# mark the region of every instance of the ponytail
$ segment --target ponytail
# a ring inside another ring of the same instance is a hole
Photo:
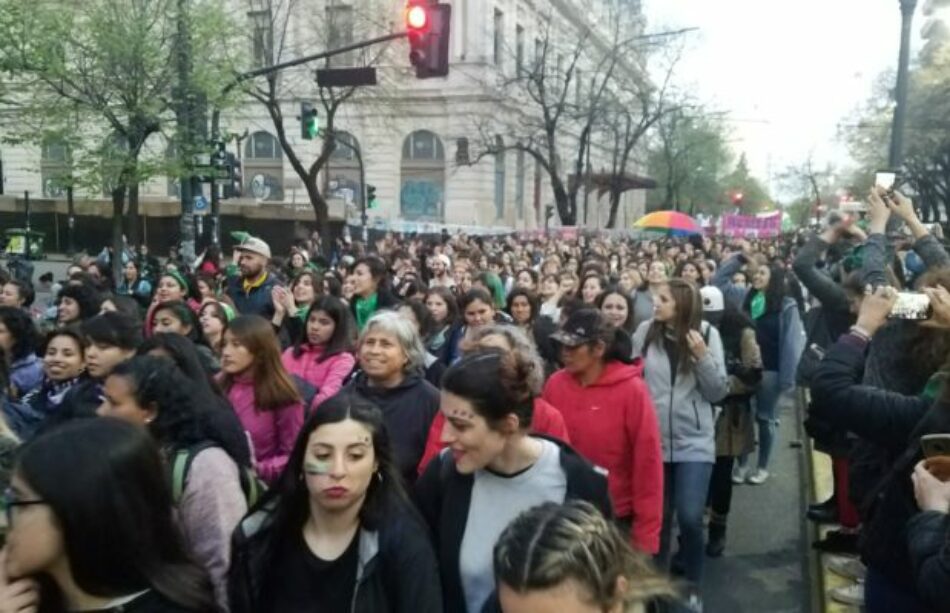
[[[607,344],[604,356],[605,362],[614,361],[618,361],[628,365],[634,363],[633,354],[633,345],[631,336],[626,331],[621,328],[614,328],[611,340]]]

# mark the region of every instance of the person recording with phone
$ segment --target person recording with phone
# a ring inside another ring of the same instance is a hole
[[[943,610],[946,600],[933,601],[934,594],[946,589],[944,585],[935,585],[928,575],[918,575],[907,545],[907,530],[918,511],[910,481],[917,464],[923,457],[921,439],[924,435],[950,433],[950,385],[943,383],[937,393],[936,402],[917,393],[898,393],[885,386],[872,386],[861,382],[869,347],[886,324],[899,294],[893,287],[883,286],[864,296],[858,316],[857,323],[830,348],[812,380],[811,394],[825,400],[812,409],[820,411],[819,417],[837,427],[851,432],[882,450],[885,470],[864,494],[864,537],[861,541],[862,560],[867,566],[865,585],[865,609],[870,613],[899,611],[908,612]],[[945,287],[926,288],[933,312],[927,323],[935,329],[946,330],[950,322],[950,294]]]

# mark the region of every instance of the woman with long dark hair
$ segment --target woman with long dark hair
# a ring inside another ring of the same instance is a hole
[[[285,465],[304,418],[304,409],[301,396],[291,376],[282,364],[279,344],[270,323],[260,316],[239,316],[231,322],[225,334],[221,362],[221,385],[245,429],[249,433],[256,461],[255,468],[262,479],[269,483],[276,481]]]
[[[201,325],[196,314],[186,303],[178,301],[158,303],[152,310],[152,333],[165,333],[178,334],[190,340],[194,345],[200,356],[206,368],[215,373],[220,369],[218,358],[212,350],[204,336]]]
[[[351,302],[351,309],[359,332],[362,332],[370,318],[378,311],[393,307],[398,302],[389,289],[388,268],[386,264],[381,258],[374,256],[367,256],[356,261],[353,270],[353,294]]]
[[[701,608],[701,584],[704,558],[703,543],[703,518],[710,479],[715,461],[715,410],[713,405],[726,396],[728,388],[722,345],[718,331],[711,325],[702,321],[703,307],[698,289],[691,282],[674,278],[659,288],[654,297],[654,318],[640,325],[633,338],[634,355],[642,356],[646,382],[656,410],[663,447],[664,475],[664,517],[659,556],[664,564],[669,564],[670,541],[674,513],[680,529],[682,555],[686,579],[691,582],[690,605]]]
[[[451,289],[444,287],[432,287],[425,293],[424,302],[433,319],[433,328],[429,336],[424,339],[427,350],[441,359],[444,363],[448,363],[447,356],[448,348],[454,346],[452,335],[458,331],[459,310],[457,298]]]
[[[615,327],[623,330],[627,333],[632,335],[635,330],[635,319],[634,304],[629,294],[618,287],[613,287],[608,289],[599,296],[595,303],[596,307],[601,310],[608,322]]]
[[[149,281],[145,279],[136,261],[131,259],[124,265],[122,281],[117,284],[115,291],[116,295],[128,296],[134,299],[142,309],[147,308],[151,299],[152,291],[152,287]]]
[[[208,613],[215,610],[211,587],[204,574],[188,560],[172,515],[172,502],[162,457],[151,437],[138,428],[114,419],[82,420],[62,426],[24,445],[19,455],[11,487],[4,496],[9,525],[5,549],[1,609],[15,611],[125,611],[131,613]]]
[[[29,315],[25,310],[10,306],[0,306],[0,349],[7,364],[9,375],[9,387],[7,391],[13,400],[20,398],[37,388],[42,383],[43,373],[42,361],[37,355],[39,341],[36,329]]]
[[[353,370],[356,362],[353,352],[353,336],[352,317],[346,305],[338,298],[331,296],[320,296],[310,307],[306,315],[304,332],[293,347],[283,352],[282,361],[288,372],[304,380],[318,390],[308,410],[315,410],[324,401],[337,393]]]
[[[467,355],[447,371],[443,381],[441,409],[445,419],[441,438],[449,447],[431,461],[415,487],[416,500],[437,541],[446,611],[477,613],[490,609],[496,597],[491,549],[504,529],[519,513],[541,503],[581,499],[593,503],[609,516],[610,504],[605,477],[564,443],[530,434],[534,393],[529,382],[534,365],[518,353],[488,349]]]
[[[382,414],[371,403],[345,392],[328,399],[306,421],[291,453],[286,471],[237,529],[230,580],[232,613],[288,613],[307,610],[410,613],[438,613],[443,610],[436,558],[424,526],[405,496]]]
[[[146,430],[161,448],[172,479],[180,479],[180,484],[173,483],[173,500],[188,549],[194,558],[208,573],[214,585],[217,603],[227,610],[227,572],[230,562],[230,536],[246,510],[246,499],[242,489],[240,469],[236,458],[245,453],[243,448],[228,449],[232,441],[227,437],[222,437],[210,426],[211,422],[204,412],[215,409],[197,405],[192,384],[170,359],[147,356],[139,356],[117,366],[106,379],[103,391],[103,400],[97,412],[100,416],[120,419]],[[175,473],[180,465],[187,472],[179,476]],[[178,454],[186,454],[183,460],[177,459]]]

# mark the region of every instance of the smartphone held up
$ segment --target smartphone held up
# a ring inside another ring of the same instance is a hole
[[[929,296],[923,293],[917,292],[899,292],[895,303],[889,315],[890,318],[917,321],[923,321],[931,318],[933,311]]]

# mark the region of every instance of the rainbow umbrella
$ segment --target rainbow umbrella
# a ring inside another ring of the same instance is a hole
[[[673,211],[658,211],[646,215],[634,223],[634,228],[645,230],[655,231],[664,233],[670,236],[685,236],[695,234],[701,234],[702,230],[699,224],[692,218],[685,214]]]

